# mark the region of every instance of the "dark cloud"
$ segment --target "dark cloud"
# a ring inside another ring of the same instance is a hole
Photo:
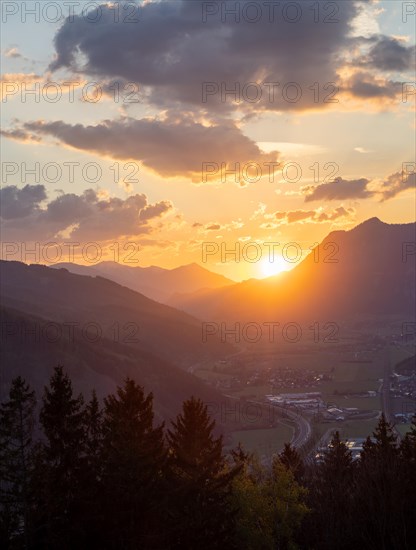
[[[212,231],[219,230],[221,229],[221,225],[219,224],[212,224],[205,227],[206,232],[207,231]]]
[[[135,160],[165,177],[183,176],[191,178],[195,182],[201,182],[203,178],[203,167],[205,163],[213,163],[221,167],[222,163],[233,167],[239,162],[241,166],[250,161],[260,164],[275,161],[279,157],[277,152],[263,153],[252,139],[245,136],[235,124],[230,122],[208,127],[190,120],[186,121],[146,119],[138,120],[126,118],[116,121],[105,121],[94,126],[71,125],[62,121],[50,122],[37,121],[25,124],[16,130],[21,133],[22,129],[27,132],[57,138],[66,145],[82,150],[90,151],[100,155],[125,160]],[[221,178],[219,167],[212,176],[207,176],[207,180]]]
[[[144,221],[149,220],[153,218],[159,217],[170,210],[172,208],[172,204],[168,201],[161,201],[155,204],[147,206],[141,210],[140,215],[140,220]]]
[[[238,83],[279,82],[277,98],[272,102],[264,87],[264,97],[257,105],[259,109],[278,110],[316,108],[313,93],[307,89],[316,82],[322,84],[337,81],[337,71],[342,58],[342,52],[353,44],[354,40],[350,35],[351,24],[365,0],[334,2],[334,21],[330,24],[321,16],[315,21],[316,13],[302,2],[297,3],[284,1],[274,3],[241,1],[237,2],[218,2],[218,13],[203,20],[204,2],[181,0],[173,2],[149,2],[140,6],[139,22],[131,24],[114,24],[114,9],[102,4],[100,20],[92,24],[85,17],[79,16],[65,22],[55,37],[56,57],[49,68],[53,71],[67,68],[103,79],[117,78],[136,83],[145,89],[149,102],[162,106],[185,104],[204,109],[224,110],[232,106],[221,101],[220,94],[209,98],[209,103],[203,106],[201,88],[203,82],[223,83],[227,89],[233,89]],[[282,101],[281,90],[284,84],[296,82],[302,89],[302,97],[296,102]],[[239,19],[221,12],[233,7],[240,13]],[[242,107],[252,111],[253,103],[243,101]],[[251,20],[258,13],[255,25]]]
[[[331,182],[315,186],[306,186],[302,188],[302,191],[305,195],[305,202],[308,202],[320,200],[341,200],[363,198],[367,198],[371,197],[373,193],[366,188],[370,180],[364,178],[353,180],[345,180],[340,177]]]
[[[347,218],[352,216],[355,212],[354,208],[349,208],[345,209],[342,205],[333,211],[329,213],[323,212],[316,216],[315,219],[318,222],[334,221],[340,218]]]
[[[305,202],[317,201],[318,200],[323,201],[357,199],[377,198],[382,201],[388,200],[409,189],[414,189],[416,185],[416,173],[407,173],[403,172],[397,172],[387,177],[380,185],[365,178],[353,180],[345,180],[341,178],[337,178],[333,181],[328,183],[315,186],[308,186],[302,187],[301,191],[305,196]],[[371,182],[371,189],[368,187]]]
[[[39,204],[47,198],[45,187],[42,185],[27,185],[21,189],[16,186],[7,186],[0,189],[0,217],[5,220],[19,218],[23,218],[39,211]]]
[[[370,50],[368,57],[368,64],[377,69],[385,71],[394,71],[398,72],[403,71],[414,70],[416,49],[415,46],[406,47],[397,39],[385,36],[382,36],[379,40]]]
[[[295,210],[297,211],[292,211],[286,212],[286,215],[287,223],[295,223],[299,221],[301,221],[305,219],[313,219],[315,215],[315,211],[309,211]]]
[[[2,208],[2,232],[10,238],[14,238],[18,240],[42,240],[56,238],[84,241],[93,240],[103,241],[124,236],[144,234],[150,233],[152,229],[148,222],[158,218],[171,209],[173,205],[168,201],[162,201],[155,204],[149,204],[146,196],[142,194],[133,195],[123,200],[115,197],[102,197],[97,191],[89,189],[78,195],[71,193],[63,194],[52,200],[42,209],[38,207],[39,202],[46,198],[46,188],[42,185],[28,185],[19,191],[15,186],[9,186],[2,189],[2,206],[8,206],[7,210]]]
[[[416,173],[407,174],[403,172],[398,172],[389,176],[386,181],[384,181],[382,186],[380,190],[381,196],[382,201],[390,199],[394,197],[403,191],[416,188]]]
[[[365,72],[358,72],[349,80],[349,90],[354,96],[365,99],[378,98],[394,98],[398,96],[402,93],[402,89],[403,83],[384,79],[382,80],[378,79],[372,74]]]
[[[311,210],[307,211],[303,210],[283,211],[274,212],[274,216],[280,223],[278,224],[290,224],[300,222],[308,222],[319,223],[332,222],[341,219],[346,219],[350,218],[355,214],[355,210],[352,208],[345,208],[341,206],[329,212],[322,212],[318,210]]]
[[[15,129],[0,130],[0,135],[1,135],[7,138],[25,142],[41,142],[41,137],[31,134],[24,130],[17,128],[13,128]]]

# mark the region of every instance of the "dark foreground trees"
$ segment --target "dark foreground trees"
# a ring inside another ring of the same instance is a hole
[[[309,501],[313,509],[309,522],[309,537],[316,541],[317,547],[329,550],[341,550],[351,548],[353,543],[352,536],[355,531],[354,529],[345,530],[346,525],[353,526],[355,521],[354,514],[354,478],[356,465],[353,461],[351,453],[344,442],[343,443],[337,430],[332,439],[329,447],[321,463],[310,469],[309,492]]]
[[[304,463],[297,450],[289,445],[267,466],[241,448],[225,453],[222,439],[202,402],[194,398],[185,401],[181,412],[168,428],[154,423],[153,397],[130,378],[100,405],[95,393],[86,404],[82,396],[74,394],[71,381],[60,367],[56,367],[37,412],[35,394],[20,377],[13,381],[8,399],[0,407],[0,547],[14,549],[104,549],[150,550],[243,548],[248,550],[343,549],[367,548],[401,550],[413,548],[416,540],[416,423],[400,444],[383,416],[371,438],[367,439],[360,460],[354,462],[350,452],[337,431],[321,463]]]
[[[116,395],[110,395],[104,402],[104,411],[102,427],[102,438],[101,460],[102,472],[100,481],[102,501],[102,517],[107,519],[101,529],[104,536],[102,543],[114,549],[157,548],[162,544],[162,533],[160,529],[160,504],[163,498],[164,470],[166,454],[164,443],[163,425],[154,428],[153,421],[153,394],[145,395],[143,389],[132,380],[127,379],[123,387],[118,389]]]
[[[21,377],[17,377],[12,383],[9,395],[9,400],[2,404],[0,410],[0,547],[6,547],[13,539],[19,539],[22,545],[28,547],[29,543],[30,523],[31,515],[30,510],[31,502],[30,487],[32,478],[33,456],[32,440],[34,421],[34,412],[36,404],[35,394]]]
[[[234,547],[234,512],[229,503],[231,491],[231,483],[239,468],[227,468],[223,447],[222,436],[215,437],[214,432],[215,422],[209,417],[206,406],[198,399],[192,398],[183,403],[183,410],[167,433],[168,457],[167,471],[168,489],[167,525],[171,547],[176,549],[191,550],[198,548],[220,549],[225,547],[230,549]]]

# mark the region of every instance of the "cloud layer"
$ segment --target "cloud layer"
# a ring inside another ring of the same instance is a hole
[[[203,168],[206,163],[233,165],[237,163],[244,164],[250,161],[260,164],[277,161],[278,152],[265,153],[233,123],[226,123],[213,126],[208,126],[189,120],[183,121],[147,119],[136,120],[128,118],[114,121],[106,121],[94,126],[85,126],[81,124],[71,125],[62,121],[50,122],[37,121],[24,124],[20,127],[2,132],[4,136],[25,141],[36,139],[40,136],[52,136],[68,146],[100,155],[123,160],[136,160],[164,177],[185,176],[197,183],[203,181]]]
[[[326,183],[315,186],[306,186],[301,189],[305,197],[305,202],[356,199],[361,199],[376,198],[383,201],[393,198],[402,192],[416,187],[416,173],[414,172],[409,174],[402,171],[388,176],[384,181],[377,183],[364,178],[353,180],[346,180],[340,177],[331,182]]]
[[[87,189],[80,196],[73,193],[62,193],[57,197],[41,207],[41,203],[48,197],[44,185],[27,185],[21,189],[14,186],[6,186],[0,190],[1,216],[1,225],[3,236],[7,239],[44,241],[49,239],[89,241],[103,241],[126,236],[150,233],[152,229],[151,222],[156,220],[171,210],[173,206],[169,201],[163,201],[153,204],[149,204],[146,196],[142,194],[133,195],[124,200],[119,198],[108,197],[92,189]]]

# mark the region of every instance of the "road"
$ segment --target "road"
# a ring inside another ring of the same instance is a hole
[[[297,413],[293,411],[286,408],[285,409],[281,408],[286,414],[296,425],[295,433],[292,439],[291,444],[295,447],[299,448],[303,446],[307,442],[310,437],[312,432],[311,427],[308,421]]]
[[[305,444],[310,437],[312,432],[311,427],[309,423],[305,418],[301,416],[296,412],[285,407],[281,407],[277,405],[273,405],[269,404],[279,410],[294,423],[296,427],[294,435],[291,442],[292,446],[299,448]],[[249,401],[252,403],[260,405],[265,407],[265,402],[256,401]]]
[[[390,364],[389,349],[387,346],[385,349],[384,366],[383,381],[381,393],[382,399],[382,410],[388,422],[391,422],[390,401],[390,373],[391,375]]]
[[[391,408],[390,403],[390,377],[391,371],[390,348],[388,343],[385,349],[384,368],[382,389],[381,392],[381,397],[382,411],[384,414],[387,421],[392,425],[394,425],[394,418],[392,418]],[[401,435],[397,429],[393,426],[393,430],[399,441],[401,440]]]

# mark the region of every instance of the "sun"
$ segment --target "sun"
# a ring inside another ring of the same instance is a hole
[[[273,276],[288,270],[292,267],[290,263],[284,260],[284,258],[280,256],[276,257],[276,255],[273,259],[267,258],[261,261],[259,266],[262,277],[264,278]]]

